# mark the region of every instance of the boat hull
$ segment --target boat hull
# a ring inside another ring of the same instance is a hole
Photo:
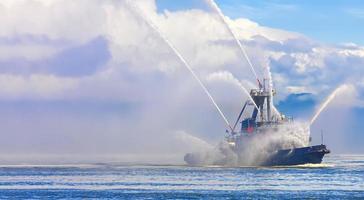
[[[318,164],[322,162],[324,155],[330,153],[330,150],[327,149],[325,145],[315,145],[317,146],[312,146],[300,148],[288,149],[284,150],[280,150],[270,156],[266,161],[262,163],[262,166],[272,166],[293,165],[314,164]]]
[[[325,145],[317,145],[313,146],[298,148],[279,150],[273,153],[273,152],[267,157],[263,161],[247,165],[258,166],[289,166],[293,165],[314,164],[318,164],[322,162],[324,155],[330,153],[330,150],[327,149]],[[203,154],[197,154],[189,153],[185,155],[184,159],[187,164],[193,166],[201,166],[206,165],[206,160],[210,160]],[[229,166],[234,164],[230,163],[229,160],[234,160],[234,158],[226,156],[222,159],[218,159],[211,163],[208,162],[208,164],[213,165],[217,165],[221,166],[225,165]],[[225,150],[220,153],[224,154]],[[241,161],[237,163],[242,163]]]

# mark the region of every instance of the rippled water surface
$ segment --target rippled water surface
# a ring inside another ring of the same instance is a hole
[[[47,166],[0,166],[0,199],[137,199],[294,199],[329,199],[364,199],[364,156],[328,156],[322,165],[309,165],[294,167],[264,168],[249,168],[245,167],[237,168],[207,167],[165,166],[132,166],[110,165],[81,165]]]

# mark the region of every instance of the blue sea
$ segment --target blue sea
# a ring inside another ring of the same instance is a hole
[[[138,166],[111,164],[55,165],[0,165],[0,199],[364,199],[364,156],[345,155],[335,156],[331,155],[325,158],[323,164],[317,165],[307,165],[291,167],[241,167],[237,168],[213,167],[204,167],[139,165]]]

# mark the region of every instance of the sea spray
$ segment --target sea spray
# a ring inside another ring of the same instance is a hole
[[[346,84],[342,84],[344,85],[341,85],[332,92],[324,102],[325,103],[321,104],[319,108],[315,114],[312,118],[310,122],[310,125],[312,125],[316,120],[319,116],[330,103],[340,92],[344,92],[349,89],[349,86]]]
[[[241,148],[237,150],[233,150],[229,143],[225,141],[220,142],[217,147],[210,151],[201,153],[201,152],[187,154],[185,157],[186,162],[193,165],[212,165],[235,166],[258,166],[262,164],[273,154],[277,152],[277,150],[284,149],[289,149],[303,147],[307,146],[309,142],[309,127],[307,123],[297,122],[289,123],[281,126],[276,130],[272,129],[262,133],[258,133],[242,138],[242,143]]]
[[[193,76],[199,84],[217,110],[218,112],[221,116],[229,129],[232,131],[232,128],[230,124],[220,108],[217,104],[212,96],[208,90],[197,75],[189,64],[179,52],[177,49],[167,38],[151,20],[146,16],[143,13],[136,5],[129,0],[125,1],[135,13],[136,14],[140,16],[153,30],[159,35],[175,54],[178,58],[189,71]]]
[[[196,151],[203,151],[205,152],[213,150],[214,146],[210,144],[206,141],[200,138],[190,134],[184,131],[175,131],[173,135],[175,140],[182,142],[186,148],[186,149]]]
[[[226,141],[222,141],[214,148],[208,151],[205,151],[205,149],[186,154],[184,158],[185,162],[186,162],[190,165],[195,166],[238,166],[238,155],[230,148],[228,143]]]
[[[295,122],[297,123],[288,123],[279,127],[277,130],[272,129],[266,132],[262,133],[258,133],[252,136],[248,137],[246,141],[243,141],[243,149],[241,149],[237,152],[239,157],[239,165],[260,165],[264,163],[271,155],[282,149],[289,149],[303,147],[308,145],[309,137],[309,130],[307,124],[301,123]]]

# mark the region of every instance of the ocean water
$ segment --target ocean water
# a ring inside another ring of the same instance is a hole
[[[0,199],[364,199],[364,156],[343,155],[331,156],[325,158],[324,163],[319,165],[308,165],[292,167],[245,167],[235,168],[213,167],[165,166],[130,166],[111,164],[79,165],[42,165],[18,165],[0,166]]]

